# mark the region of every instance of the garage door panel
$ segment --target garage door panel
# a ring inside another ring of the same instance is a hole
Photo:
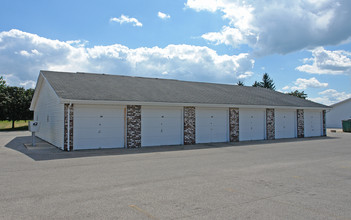
[[[229,120],[228,113],[228,109],[224,108],[196,108],[196,143],[200,143],[223,142],[228,142],[228,128],[229,130],[228,121]]]
[[[170,107],[142,107],[142,124],[141,122],[142,130],[142,146],[149,146],[172,145],[178,145],[182,144],[182,108],[176,107],[168,108]]]
[[[211,143],[211,140],[210,135],[206,134],[198,134],[197,132],[196,137],[196,143]],[[210,131],[207,132],[210,133]]]
[[[305,137],[321,136],[322,134],[321,112],[322,111],[305,111],[304,114],[305,133]]]
[[[91,117],[98,118],[101,116],[106,117],[110,117],[114,118],[119,112],[123,111],[123,109],[115,108],[117,107],[105,106],[101,106],[101,108],[98,107],[100,106],[92,106],[90,105],[88,106],[83,105],[79,107],[76,106],[75,110],[75,114],[79,115],[79,117],[86,117],[90,118]]]
[[[265,110],[259,109],[239,109],[239,140],[241,141],[254,140],[263,140],[265,137]]]
[[[101,118],[85,117],[75,117],[75,126],[78,127],[92,127],[101,126],[110,127],[114,127],[119,123],[122,121],[124,121],[124,117],[109,118],[99,119]]]
[[[296,129],[297,131],[296,124],[297,119],[296,116],[296,111],[294,110],[279,110],[279,109],[275,111],[275,136],[277,139],[284,138],[292,138],[296,137]]]
[[[80,139],[78,144],[81,146],[88,146],[91,148],[79,148],[82,149],[91,149],[108,148],[116,148],[116,144],[115,146],[116,141],[119,141],[115,138],[111,138],[111,137],[104,138],[105,140],[105,144],[104,142],[103,146],[99,138],[93,137],[95,138],[84,138]]]
[[[85,149],[108,148],[120,148],[124,147],[124,107],[118,106],[110,106],[80,105],[76,105],[74,115],[74,149]]]

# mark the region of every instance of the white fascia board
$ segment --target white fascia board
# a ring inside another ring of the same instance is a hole
[[[72,103],[77,104],[98,105],[132,105],[153,106],[184,106],[205,107],[230,108],[241,108],[262,109],[270,108],[277,109],[307,109],[324,110],[329,109],[331,108],[327,108],[305,107],[283,106],[276,106],[254,105],[245,105],[223,104],[219,104],[197,103],[179,103],[157,102],[149,102],[127,101],[114,101],[92,100],[76,100],[66,99],[62,99],[61,98],[60,103]]]

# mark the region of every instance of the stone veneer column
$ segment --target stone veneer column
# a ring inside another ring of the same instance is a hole
[[[297,109],[297,137],[299,138],[303,138],[304,136],[304,110],[302,109]]]
[[[324,110],[322,111],[323,123],[323,136],[326,136],[326,110]]]
[[[266,109],[266,136],[267,140],[274,140],[275,138],[275,110],[273,109]]]
[[[186,106],[185,108],[184,106],[184,145],[196,144],[195,143],[195,128],[195,107],[190,106]]]
[[[139,105],[127,105],[127,116],[126,114],[127,122],[127,148],[137,148],[141,147],[141,106]]]
[[[68,123],[69,125],[68,120],[68,114],[69,104],[64,104],[64,150],[67,151],[68,149]]]
[[[73,149],[73,128],[74,124],[73,126],[74,116],[74,107],[72,103],[69,107],[69,150],[72,151]]]
[[[230,138],[230,142],[238,142],[239,140],[239,109],[237,108],[229,108],[229,120]]]

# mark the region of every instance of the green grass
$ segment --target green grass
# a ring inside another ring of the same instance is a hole
[[[28,130],[28,121],[26,120],[15,121],[15,128],[12,129],[12,121],[8,121],[4,120],[6,121],[0,121],[0,131],[13,131],[24,130]]]

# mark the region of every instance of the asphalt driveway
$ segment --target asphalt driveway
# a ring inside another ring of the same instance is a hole
[[[94,150],[75,152],[64,152],[40,141],[37,147],[24,147],[31,142],[30,132],[0,132],[0,219],[300,219],[351,219],[351,133],[328,133],[328,137],[289,140],[199,145],[189,146],[162,147],[139,149]]]

